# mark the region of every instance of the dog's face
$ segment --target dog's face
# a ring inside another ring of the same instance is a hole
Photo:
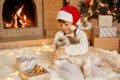
[[[65,47],[70,45],[70,43],[69,39],[65,36],[60,38],[56,41],[55,45],[56,47],[56,49],[61,47]]]
[[[79,42],[80,41],[77,41],[73,38],[75,37],[69,36],[65,36],[60,38],[56,41],[55,46],[56,46],[56,50],[57,48],[69,46],[71,44],[75,44]]]

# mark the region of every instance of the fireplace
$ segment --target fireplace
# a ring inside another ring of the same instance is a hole
[[[42,0],[0,0],[0,15],[1,13],[0,18],[0,39],[13,38],[18,37],[16,38],[21,37],[23,38],[35,36],[43,36],[43,8]]]
[[[13,1],[11,0],[5,0],[4,4],[3,5],[2,15],[3,19],[3,27],[4,29],[13,28],[23,28],[30,27],[34,27],[38,26],[35,24],[37,24],[36,19],[36,11],[34,2],[31,0],[20,0],[22,1],[18,0]]]

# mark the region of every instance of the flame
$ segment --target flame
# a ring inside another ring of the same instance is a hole
[[[6,27],[11,27],[13,25],[13,21],[9,23],[6,23]]]
[[[20,27],[24,28],[22,27],[26,27],[27,23],[27,16],[25,14],[22,19],[22,16],[21,19],[18,21],[23,25]]]
[[[25,26],[27,24],[26,19],[27,21],[27,17],[28,16],[24,15],[25,24],[24,22]]]
[[[23,4],[22,7],[21,7],[17,10],[16,14],[20,17],[20,15],[24,6]]]
[[[31,23],[30,20],[27,18],[27,15],[23,14],[22,10],[23,11],[24,5],[23,5],[16,11],[16,13],[13,15],[13,21],[11,21],[11,23],[7,23],[5,24],[6,25],[6,27],[12,27],[13,26],[14,28],[18,28],[19,27],[23,28],[23,27],[26,27],[29,26]],[[22,14],[21,14],[22,13]]]
[[[18,18],[22,18],[21,17],[20,15],[24,6],[23,4],[17,11],[13,18],[14,18],[14,28],[18,28]],[[20,21],[20,20],[19,19],[19,21]]]
[[[17,20],[19,16],[20,20],[19,18],[19,23],[20,23],[22,28],[25,27],[26,27],[27,21],[26,23],[27,17],[26,15],[21,16],[21,13],[23,9],[24,5],[22,5],[17,11],[15,17],[15,23],[14,27],[17,28],[18,28],[18,21]]]
[[[27,18],[25,14],[24,17],[25,21]]]
[[[17,28],[18,28],[18,24],[17,19],[18,18],[16,14],[15,13],[14,20],[14,27]]]

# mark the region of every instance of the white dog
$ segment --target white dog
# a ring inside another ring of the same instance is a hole
[[[61,47],[65,48],[64,47],[71,45],[69,44],[76,44],[80,42],[74,38],[76,37],[69,36],[65,36],[60,38],[56,41],[55,45],[56,47],[56,49]]]
[[[78,65],[70,63],[69,62],[70,60],[68,59],[72,59],[70,57],[72,56],[65,54],[67,55],[63,55],[55,60],[55,64],[60,68],[57,70],[57,75],[62,78],[66,80],[75,80],[73,79],[80,80],[84,80],[84,77],[81,70]],[[71,44],[76,44],[80,42],[74,38],[76,37],[69,36],[65,36],[60,38],[56,41],[55,45],[57,50],[57,48],[63,48],[69,46]]]

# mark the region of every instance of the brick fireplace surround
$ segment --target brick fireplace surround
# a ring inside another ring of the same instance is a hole
[[[49,35],[49,31],[50,33],[51,34],[50,30],[51,31],[52,29],[55,32],[57,30],[55,29],[55,31],[54,30],[54,28],[53,28],[47,25],[53,25],[57,23],[50,24],[50,22],[46,21],[45,23],[44,20],[49,19],[50,19],[52,14],[53,18],[56,16],[54,16],[59,8],[60,7],[55,7],[56,5],[52,5],[56,3],[53,3],[57,1],[53,0],[49,0],[51,1],[45,0],[34,0],[34,3],[36,7],[37,17],[37,23],[38,21],[37,25],[38,25],[37,27],[25,28],[9,29],[3,29],[3,24],[2,13],[3,5],[5,0],[0,0],[0,15],[1,13],[0,22],[0,49],[18,48],[22,47],[31,46],[37,46],[47,44],[51,44],[53,42],[53,38],[48,38],[44,37],[44,33],[46,34],[48,33]],[[47,8],[51,8],[52,11],[54,9],[54,11],[49,12],[51,11]],[[58,5],[57,6],[62,6],[60,5],[62,4]],[[55,21],[51,19],[53,22]],[[63,0],[59,1],[62,2],[62,1]],[[47,15],[45,16],[42,15]],[[54,6],[55,8],[53,8]],[[46,33],[45,32],[46,30]]]

